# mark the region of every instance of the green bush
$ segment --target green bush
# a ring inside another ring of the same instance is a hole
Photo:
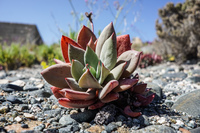
[[[157,34],[159,38],[161,45],[166,45],[165,48],[167,48],[165,55],[171,55],[175,57],[175,61],[182,63],[183,62],[190,59],[194,59],[197,58],[200,52],[198,50],[200,39],[200,33],[199,35],[200,29],[200,1],[198,0],[187,0],[183,3],[179,3],[175,5],[173,3],[169,3],[163,8],[159,10],[159,15],[162,21],[163,22],[156,21],[156,26]]]
[[[49,66],[53,64],[55,64],[54,63],[53,59],[55,58],[61,60],[62,60],[62,54],[60,51],[60,46],[57,44],[49,45],[51,46],[45,45],[28,45],[30,44],[25,45],[13,44],[11,46],[5,45],[1,45],[0,48],[0,66],[2,66],[7,70],[16,69],[22,66],[29,67],[34,64],[39,64],[42,62],[47,62],[45,63]]]

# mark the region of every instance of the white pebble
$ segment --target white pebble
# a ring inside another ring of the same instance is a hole
[[[36,119],[34,115],[33,114],[25,113],[24,112],[24,116],[27,118],[32,119]]]
[[[22,121],[22,118],[18,116],[14,119],[14,120],[19,123],[20,122]]]
[[[166,123],[167,122],[165,117],[160,117],[160,118],[157,122],[157,123],[162,124]]]

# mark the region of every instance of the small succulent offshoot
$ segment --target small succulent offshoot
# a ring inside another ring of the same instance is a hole
[[[62,36],[61,41],[61,46],[62,52],[65,62],[59,60],[55,60],[56,64],[44,69],[41,73],[44,78],[49,84],[53,85],[51,89],[54,95],[58,100],[61,105],[68,108],[83,108],[94,109],[101,108],[105,104],[114,101],[118,102],[120,96],[123,92],[128,91],[132,94],[134,101],[130,104],[137,107],[140,106],[146,106],[154,99],[155,93],[148,95],[149,89],[147,89],[145,83],[138,83],[139,79],[137,75],[132,78],[131,79],[131,75],[135,70],[139,64],[142,53],[131,49],[130,39],[129,35],[122,35],[117,37],[112,22],[106,26],[100,35],[98,39],[96,37],[93,32],[87,26],[83,26],[78,35],[77,42],[71,39],[66,36]],[[124,113],[132,117],[136,117],[142,114],[141,113],[132,111],[129,103],[126,102],[123,106]],[[125,97],[121,98],[124,99]]]

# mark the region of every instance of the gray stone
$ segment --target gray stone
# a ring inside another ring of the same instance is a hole
[[[186,78],[186,80],[192,83],[199,83],[200,81],[200,76],[192,76],[194,77],[190,77]]]
[[[156,93],[156,95],[153,101],[153,102],[157,102],[161,100],[163,98],[163,94],[162,90],[158,85],[151,82],[147,82],[147,88],[151,88],[153,89],[149,92],[152,93]]]
[[[142,115],[138,117],[138,121],[139,120],[141,125],[145,126],[149,126],[150,125],[148,117],[146,115]]]
[[[172,79],[179,81],[185,79],[187,76],[187,74],[183,72],[178,72],[176,73],[166,73],[162,75],[163,78],[167,78]]]
[[[39,97],[50,97],[52,94],[44,90],[38,90],[34,91],[28,92],[29,95],[36,97],[36,96]]]
[[[41,124],[37,126],[34,128],[34,130],[39,131],[43,131],[44,127],[45,129],[45,124]]]
[[[75,120],[70,117],[70,115],[64,115],[60,118],[59,123],[62,124],[64,126],[70,125],[78,122],[75,121]]]
[[[59,109],[51,110],[44,111],[44,115],[50,117],[48,118],[58,116],[61,112],[62,110],[58,108]]]
[[[0,113],[4,114],[5,113],[9,111],[9,110],[8,106],[1,106],[0,109]]]
[[[106,129],[107,133],[111,133],[112,131],[116,130],[118,126],[117,125],[113,123],[109,123],[106,127],[105,125],[105,131]]]
[[[152,126],[148,126],[144,128],[138,130],[134,130],[130,132],[132,133],[176,133],[176,132],[173,128],[161,125],[150,125]]]
[[[88,122],[92,121],[95,117],[97,112],[96,110],[86,110],[86,111],[74,114],[71,115],[71,118],[75,119],[76,121],[81,123],[82,122]]]
[[[196,116],[200,115],[200,99],[199,101],[200,94],[200,90],[197,90],[193,91],[178,98],[176,102],[175,100],[174,106],[173,104],[172,109],[176,109],[176,110],[188,113],[189,115]]]
[[[190,130],[191,133],[200,133],[200,127]]]
[[[81,128],[76,125],[68,125],[67,127],[61,128],[59,129],[59,133],[64,133],[75,132],[81,130],[79,129]]]
[[[19,103],[19,104],[24,103],[16,97],[12,95],[10,95],[6,97],[7,101],[8,101],[14,104]]]

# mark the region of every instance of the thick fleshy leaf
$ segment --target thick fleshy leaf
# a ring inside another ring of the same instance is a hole
[[[87,69],[80,78],[78,82],[79,86],[82,88],[92,88],[99,89],[103,87],[98,83],[98,82],[93,76],[90,72],[89,69]]]
[[[139,112],[133,112],[130,107],[131,106],[126,106],[124,110],[124,113],[129,116],[133,117],[137,117],[141,115],[143,113]]]
[[[82,49],[74,46],[70,44],[69,45],[68,51],[69,55],[69,59],[71,63],[73,59],[74,60],[77,60],[83,64],[84,66],[84,58],[85,50]]]
[[[131,44],[129,35],[128,34],[126,35],[117,36],[117,57],[119,57],[122,53],[126,51],[131,50]]]
[[[113,68],[110,72],[113,76],[114,79],[118,80],[121,76],[124,70],[127,63],[125,62],[123,63],[122,63]]]
[[[98,57],[100,57],[100,56],[102,49],[103,46],[105,41],[114,33],[113,37],[114,41],[113,41],[116,45],[116,36],[115,32],[112,21],[111,23],[104,28],[99,37],[96,45],[96,50],[95,51]]]
[[[78,83],[77,82],[74,78],[65,78],[66,81],[68,85],[72,90],[79,91],[86,91],[87,89],[88,88],[83,88],[79,87]]]
[[[146,83],[139,83],[141,84],[137,84],[137,85],[133,87],[133,92],[140,94],[143,94],[145,92],[147,85]]]
[[[117,80],[112,80],[110,81],[105,85],[103,89],[99,91],[99,97],[98,95],[99,99],[102,99],[110,92],[116,87],[120,84],[119,83]]]
[[[150,94],[150,95],[146,97],[140,94],[136,94],[135,96],[136,96],[138,101],[142,103],[142,106],[146,106],[152,102],[155,96],[155,93],[154,93]]]
[[[41,72],[41,74],[48,83],[54,86],[61,88],[67,88],[69,87],[65,80],[66,77],[72,77],[71,72],[71,66],[65,63],[66,64],[56,64],[49,67]]]
[[[63,56],[66,63],[69,63],[70,62],[68,54],[68,45],[70,44],[77,47],[82,48],[80,45],[73,40],[68,37],[67,37],[63,35],[62,34],[61,43],[61,47]]]
[[[107,69],[108,68],[110,71],[115,65],[117,60],[117,56],[116,41],[115,43],[116,37],[115,39],[114,33],[104,42],[104,46],[103,44],[102,49],[100,55],[100,59]]]
[[[94,90],[93,90],[89,92],[82,92],[69,89],[63,89],[59,91],[63,91],[65,93],[65,97],[71,100],[89,100],[94,99],[96,95],[96,91]]]
[[[88,46],[95,52],[95,48],[96,48],[95,44],[92,38],[91,36],[91,38],[87,45]]]
[[[77,81],[78,81],[81,76],[84,72],[83,71],[84,65],[83,67],[82,63],[77,60],[72,60],[71,73],[73,78]]]
[[[93,41],[96,41],[96,36],[94,34],[88,27],[84,26],[83,26],[81,30],[79,32],[77,39],[78,44],[80,44],[84,50],[85,48],[86,50],[86,47],[91,38],[92,38]]]
[[[91,73],[93,76],[94,77],[96,77],[96,72],[94,68],[90,66],[89,69]]]
[[[110,73],[110,71],[105,67],[103,63],[101,64],[101,68],[100,77],[98,81],[100,85],[101,84],[102,84],[107,77]]]
[[[51,88],[52,92],[57,99],[64,97],[64,95],[60,94],[59,91],[63,89],[53,86]]]
[[[134,50],[130,50],[128,51],[127,51],[123,53],[118,57],[117,62],[116,64],[118,65],[122,63],[127,62],[124,72],[122,74],[121,78],[125,78],[130,76],[135,70],[139,64],[141,55],[142,55],[142,52],[139,52]]]
[[[66,63],[58,59],[54,59],[54,62],[57,64],[63,64]],[[70,63],[67,64],[70,65]]]
[[[112,91],[117,92],[121,92],[126,90],[129,89],[138,82],[138,79],[120,79],[119,81],[119,85]]]
[[[119,98],[119,94],[115,92],[112,92],[112,91],[106,95],[102,100],[101,98],[102,103],[107,103],[117,100]]]
[[[93,50],[88,46],[87,46],[84,56],[84,63],[90,65],[88,66],[92,66],[95,70],[96,71],[99,60],[99,59]]]
[[[100,108],[104,106],[105,104],[106,103],[102,103],[100,100],[95,103],[89,106],[88,109],[92,110]]]
[[[101,62],[99,61],[97,66],[96,75],[96,79],[99,79],[100,78],[101,70]]]
[[[89,106],[93,104],[94,102],[95,104],[96,99],[86,100],[71,100],[67,98],[59,98],[58,101],[62,106],[69,108],[84,108]]]

